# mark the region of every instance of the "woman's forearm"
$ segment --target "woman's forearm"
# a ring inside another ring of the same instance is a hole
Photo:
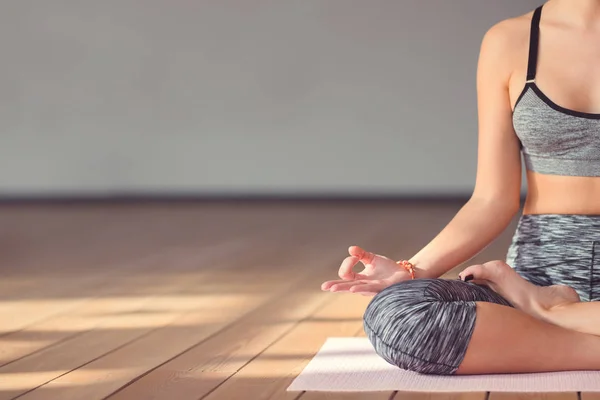
[[[540,316],[546,321],[568,329],[590,334],[600,336],[600,302],[578,302],[572,303],[562,304],[540,312]]]
[[[519,209],[519,205],[502,201],[491,201],[483,199],[471,198],[437,236],[413,257],[409,261],[416,266],[418,278],[437,278],[458,265],[469,260],[480,252],[492,242],[508,225]]]

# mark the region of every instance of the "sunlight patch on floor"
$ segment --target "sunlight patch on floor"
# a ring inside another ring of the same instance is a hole
[[[0,390],[4,391],[19,390],[28,390],[39,385],[40,382],[47,382],[59,375],[64,374],[70,371],[55,370],[51,371],[35,372],[0,373]],[[93,370],[79,371],[79,375],[77,381],[69,381],[68,375],[62,376],[59,382],[54,382],[52,386],[61,387],[82,386],[87,385],[91,382],[100,378],[105,379],[108,375],[116,379],[127,374],[124,370],[114,369],[101,370],[97,369]]]

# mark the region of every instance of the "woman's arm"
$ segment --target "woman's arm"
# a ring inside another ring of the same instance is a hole
[[[523,44],[522,30],[516,21],[508,20],[496,25],[487,32],[482,42],[477,73],[478,117],[478,159],[475,189],[470,199],[440,233],[410,260],[416,266],[418,277],[438,277],[451,269],[475,256],[494,240],[508,225],[520,208],[521,164],[519,141],[515,134],[512,123],[512,109],[508,86],[519,57],[528,57]],[[522,75],[523,86],[525,82],[525,71],[520,71]]]

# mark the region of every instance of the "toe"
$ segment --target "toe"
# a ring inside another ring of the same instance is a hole
[[[497,261],[492,261],[481,264],[471,266],[467,268],[459,274],[462,280],[485,280],[491,282],[498,282],[501,280],[513,271],[511,267],[504,262],[496,260]]]
[[[460,279],[464,281],[479,280],[488,280],[490,275],[488,270],[485,266],[481,264],[476,264],[478,265],[473,265],[468,267],[459,274]]]

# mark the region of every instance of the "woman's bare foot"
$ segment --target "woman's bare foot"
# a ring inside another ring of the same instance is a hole
[[[484,264],[470,266],[460,273],[459,276],[463,281],[472,274],[473,283],[484,284],[488,286],[507,300],[516,308],[521,310],[537,318],[544,319],[545,311],[557,306],[581,301],[579,296],[575,290],[568,286],[562,285],[556,285],[544,287],[535,285],[522,278],[516,271],[503,261],[492,261]]]

